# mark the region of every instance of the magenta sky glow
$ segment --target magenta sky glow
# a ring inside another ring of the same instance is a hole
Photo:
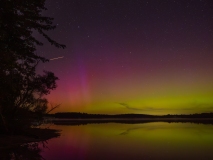
[[[213,112],[213,51],[213,3],[209,0],[204,1],[200,0],[158,1],[153,0],[141,1],[122,1],[118,0],[114,1],[95,0],[87,1],[72,0],[54,1],[49,0],[46,5],[49,10],[43,14],[54,17],[57,29],[49,33],[51,37],[58,41],[67,45],[65,50],[56,49],[48,44],[38,49],[38,53],[48,58],[64,57],[44,64],[41,64],[39,70],[45,69],[52,71],[59,77],[58,88],[48,96],[49,100],[54,104],[61,104],[61,107],[55,112],[72,112],[107,113],[113,114],[118,113],[137,113],[156,114],[179,113]]]

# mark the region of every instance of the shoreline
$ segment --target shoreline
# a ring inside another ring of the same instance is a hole
[[[212,124],[213,126],[213,118],[81,118],[77,119],[52,119],[50,122],[56,125],[80,125],[100,123],[123,123],[130,124],[143,123],[158,122],[177,123],[187,123],[206,124]]]
[[[159,120],[199,120],[197,121],[202,120],[212,120],[213,122],[213,118],[175,118],[171,117],[173,118],[54,118],[50,120],[55,121],[61,121],[65,120],[70,121],[83,121],[98,120],[104,120],[102,121],[109,120],[132,120],[130,121],[139,120],[154,120],[152,121]]]

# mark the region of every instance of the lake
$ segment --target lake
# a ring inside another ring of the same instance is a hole
[[[79,160],[90,160],[97,159],[104,160],[119,159],[124,160],[128,159],[132,160],[141,159],[147,160],[166,159],[181,159],[179,160],[188,159],[198,160],[205,159],[213,159],[213,125],[204,124],[182,123],[152,122],[150,123],[132,124],[110,123],[97,124],[77,125],[55,125],[51,127],[62,130],[60,137],[52,139],[47,143],[48,148],[43,149],[42,156],[48,160],[56,160],[61,159],[66,160],[70,159]]]
[[[33,151],[30,155],[36,154],[34,155],[38,157],[38,159],[42,157],[47,160],[109,160],[113,159],[126,160],[172,160],[187,160],[191,159],[196,160],[208,160],[213,159],[213,125],[209,124],[181,123],[155,122],[148,123],[127,124],[117,123],[105,123],[81,125],[70,125],[66,124],[54,125],[50,125],[51,128],[62,130],[60,137],[51,139],[46,142],[40,143],[36,146],[39,150]],[[22,153],[26,153],[26,151]]]

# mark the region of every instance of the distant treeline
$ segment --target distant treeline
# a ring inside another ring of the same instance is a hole
[[[102,114],[92,114],[76,112],[62,112],[58,113],[45,115],[51,117],[65,119],[129,119],[146,118],[213,118],[213,113],[209,113],[191,114],[186,114],[174,115],[170,114],[164,115],[156,115],[138,114],[118,114],[114,115]]]

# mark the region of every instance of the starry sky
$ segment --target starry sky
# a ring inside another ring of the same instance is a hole
[[[213,4],[212,0],[97,0],[46,0],[46,7],[49,9],[41,14],[54,18],[54,23],[58,27],[53,31],[46,32],[50,37],[55,40],[66,45],[66,49],[58,49],[50,45],[39,35],[35,33],[36,37],[45,43],[45,46],[37,48],[37,54],[44,56],[52,60],[47,63],[39,65],[38,71],[45,70],[53,71],[59,78],[57,89],[53,91],[47,97],[52,105],[62,104],[55,112],[79,112],[113,114],[124,113],[158,114],[182,114],[206,112],[213,112]]]

